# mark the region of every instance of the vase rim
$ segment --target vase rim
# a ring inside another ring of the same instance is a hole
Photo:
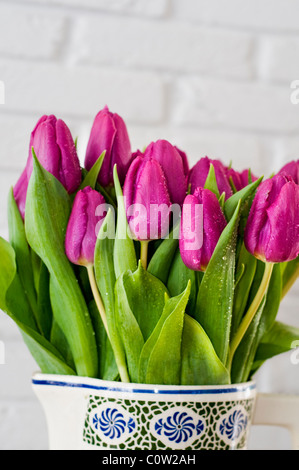
[[[77,376],[60,375],[50,374],[45,374],[39,372],[32,374],[32,386],[46,386],[65,387],[86,389],[106,391],[133,393],[160,394],[201,394],[238,393],[256,389],[256,383],[254,380],[242,383],[221,385],[166,385],[152,384],[128,383],[113,381],[109,381],[101,379]]]

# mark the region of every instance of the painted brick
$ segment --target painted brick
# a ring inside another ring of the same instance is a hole
[[[217,25],[233,26],[240,30],[244,28],[255,30],[273,30],[290,32],[291,31],[299,31],[299,25],[297,20],[298,10],[298,4],[297,0],[253,0],[241,3],[237,0],[226,0],[225,4],[220,0],[172,0],[174,14],[181,19],[192,22],[196,22]]]
[[[166,22],[143,20],[122,17],[108,18],[101,22],[100,28],[98,18],[83,16],[75,27],[75,42],[72,48],[74,52],[74,60],[83,63],[108,64],[127,67],[146,68],[152,68],[172,72],[199,72],[219,76],[229,76],[241,78],[250,78],[253,73],[253,63],[252,65],[254,43],[250,34],[237,34],[233,32],[197,27],[176,21]]]
[[[257,175],[263,174],[271,165],[272,161],[267,156],[270,152],[265,152],[265,146],[260,136],[252,134],[238,132],[207,129],[203,130],[200,126],[189,129],[177,126],[161,127],[138,127],[134,126],[130,128],[132,144],[134,149],[141,149],[153,141],[160,139],[166,139],[186,152],[188,156],[190,168],[203,156],[220,159],[227,165],[232,161],[235,168],[240,171],[250,166]]]
[[[5,364],[0,366],[1,381],[0,400],[7,399],[30,399],[32,396],[31,380],[32,374],[39,370],[39,368],[30,353],[20,335],[19,334],[19,339],[4,339],[5,357]]]
[[[297,58],[299,53],[299,37],[290,35],[288,36],[277,36],[270,35],[262,37],[260,45],[260,53],[262,60],[258,69],[260,77],[269,81],[270,82],[281,82],[287,86],[289,86],[295,80],[299,80],[299,66]]]
[[[37,113],[33,116],[10,114],[2,112],[0,115],[0,171],[10,170],[15,170],[19,172],[23,169],[26,164],[29,150],[30,135],[42,113]],[[78,137],[78,152],[83,164],[85,151],[92,123],[93,116],[90,116],[90,119],[83,120],[74,118],[64,119],[70,129],[74,139]],[[59,119],[60,114],[55,113]]]
[[[171,114],[174,122],[186,125],[222,127],[261,132],[289,133],[298,131],[298,108],[290,103],[290,92],[289,88],[254,82],[238,82],[190,77],[185,77],[178,80],[174,88],[173,107]]]
[[[20,171],[25,166],[28,155],[29,147],[30,134],[35,124],[34,118],[30,117],[6,114],[2,112],[0,115],[0,169],[1,173],[4,169]]]
[[[92,0],[29,0],[32,3],[40,5],[69,7],[76,8],[89,9],[112,13],[119,14],[126,14],[142,16],[157,17],[162,17],[166,15],[169,9],[169,0]],[[23,3],[27,4],[27,0],[23,0]]]
[[[5,401],[0,403],[0,450],[48,450],[48,440],[46,422],[43,411],[37,400],[34,400],[25,402],[21,401],[7,402]],[[20,381],[19,386],[22,385]]]
[[[111,109],[120,114],[127,120],[149,124],[161,121],[164,117],[164,89],[163,80],[155,74],[150,73],[127,71],[116,69],[74,66],[48,63],[46,67],[41,63],[35,63],[8,61],[0,61],[1,79],[5,82],[6,92],[6,103],[3,107],[4,111],[9,110],[43,114],[59,114],[62,119],[71,116],[82,118],[92,118],[96,112],[107,104]]]
[[[26,7],[6,5],[0,4],[0,56],[27,59],[52,59],[57,56],[65,38],[66,28],[66,20],[65,15],[52,12],[47,12]]]

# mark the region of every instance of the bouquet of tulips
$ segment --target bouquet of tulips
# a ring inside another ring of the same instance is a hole
[[[299,338],[299,329],[276,321],[280,302],[297,279],[299,271],[299,161],[289,163],[279,173],[267,178],[254,176],[249,169],[241,173],[217,160],[202,157],[191,169],[185,153],[166,140],[157,140],[141,151],[132,152],[126,125],[121,117],[105,107],[95,118],[86,152],[84,167],[80,165],[76,144],[67,125],[53,116],[42,116],[31,135],[27,164],[19,180],[10,192],[8,203],[9,242],[0,238],[0,307],[17,324],[30,351],[43,373],[77,375],[124,382],[179,385],[215,385],[246,382],[264,362],[275,355],[290,350]]]

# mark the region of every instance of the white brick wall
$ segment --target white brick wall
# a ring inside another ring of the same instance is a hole
[[[299,155],[299,107],[290,102],[291,82],[299,78],[298,52],[299,44],[299,0],[171,0],[0,0],[0,80],[5,83],[5,104],[0,104],[0,234],[7,238],[6,203],[8,189],[14,184],[26,161],[30,133],[40,115],[53,113],[66,120],[74,135],[79,137],[79,155],[83,159],[90,128],[95,115],[106,103],[114,111],[122,115],[127,122],[133,148],[142,148],[154,139],[165,138],[187,151],[192,163],[205,155],[233,162],[237,170],[251,166],[254,173],[268,175]],[[36,366],[23,343],[19,332],[12,322],[0,312],[0,340],[5,342],[5,365],[0,365],[0,449],[47,449],[46,424],[41,410],[31,390],[30,377]],[[291,364],[287,354],[266,364],[258,378],[261,390],[299,393],[299,368]],[[279,316],[284,321],[299,325],[298,285],[283,303]],[[252,441],[251,447],[286,448],[290,445],[287,434],[258,434]]]

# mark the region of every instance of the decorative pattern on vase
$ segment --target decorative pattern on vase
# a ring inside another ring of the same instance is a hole
[[[125,409],[116,404],[112,406],[109,406],[102,404],[90,414],[89,419],[90,424],[94,431],[100,439],[108,444],[119,444],[126,441],[131,433],[136,429],[136,421]]]
[[[242,449],[246,447],[248,428],[251,421],[254,399],[248,399],[230,402],[190,402],[144,401],[137,399],[116,399],[90,395],[83,432],[83,440],[85,444],[101,449],[132,449],[141,450],[178,449],[193,450]]]
[[[194,440],[202,433],[205,427],[205,423],[204,420],[191,410],[185,411],[181,408],[176,409],[172,409],[158,416],[156,420],[152,420],[150,424],[150,429],[152,434],[157,436],[166,446],[169,446],[174,449],[183,449],[187,446],[191,445]]]
[[[222,439],[229,444],[236,445],[241,437],[248,426],[248,416],[244,408],[240,406],[236,406],[227,413],[223,419],[223,417],[219,420],[218,425],[218,429],[217,431]]]

